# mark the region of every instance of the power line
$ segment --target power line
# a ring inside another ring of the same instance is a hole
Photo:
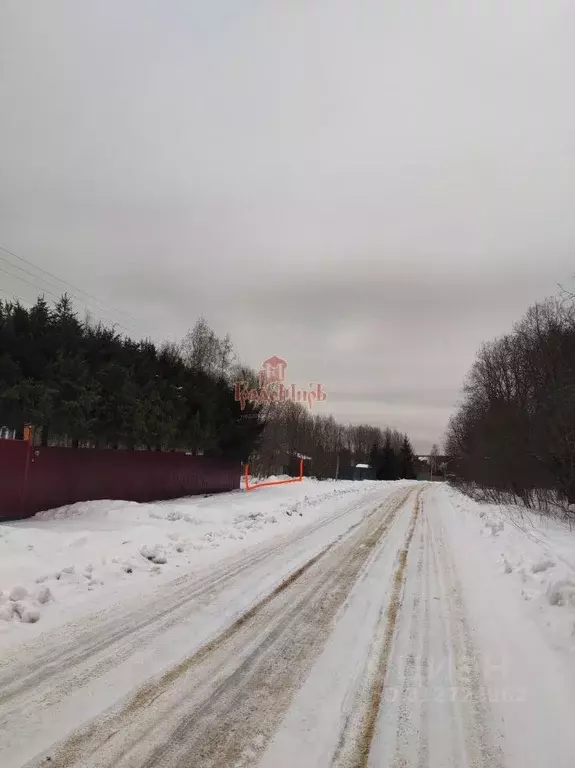
[[[124,310],[122,310],[104,301],[99,299],[91,294],[50,272],[38,266],[33,262],[0,245],[0,250],[9,255],[27,264],[42,273],[56,280],[60,283],[83,295],[115,312],[119,312],[129,318],[136,323],[141,322]],[[17,265],[12,265],[20,269]],[[34,276],[41,280],[39,276]]]
[[[32,282],[19,275],[13,273],[6,270],[0,266],[0,272],[23,282],[33,287],[37,290],[43,293],[47,293],[58,301],[61,297],[42,286]],[[113,322],[111,319],[103,317],[107,321],[118,326],[130,334],[129,328],[118,322]],[[43,280],[43,279],[29,272],[22,270],[27,274],[39,280]],[[85,307],[89,312],[92,308],[84,302]],[[22,269],[14,265],[10,265],[15,267],[18,269]],[[47,283],[53,287],[55,287],[52,283]]]
[[[19,266],[14,264],[4,257],[0,255],[0,259],[12,267],[19,270],[25,274],[29,275],[35,279],[39,280],[43,283],[45,283],[56,290],[59,290],[57,286],[49,282],[43,278]],[[19,280],[19,275],[11,275],[15,277]],[[10,272],[6,274],[11,274]]]
[[[40,267],[29,260],[0,245],[0,250],[30,266],[37,271],[49,276],[63,285],[68,287],[77,294],[82,294],[103,306],[115,312],[119,312],[137,324],[141,324],[138,320],[127,312],[119,309],[110,304],[75,286],[71,283]],[[0,255],[0,259],[10,266],[41,282],[40,286],[35,283],[31,283],[18,275],[2,270],[7,274],[31,285],[38,290],[42,290],[55,298],[60,299],[52,291],[44,288],[44,283],[59,292],[61,288],[40,275],[29,271]],[[72,298],[82,303],[86,311],[95,313],[107,322],[118,326],[130,334],[140,334],[136,327],[129,329],[123,324],[103,314],[101,310],[89,304],[79,296],[72,294]]]
[[[49,294],[53,297],[58,300],[60,297],[48,290],[31,282],[20,276],[16,275],[1,267],[0,266],[0,271],[9,276],[19,280],[39,290]]]
[[[44,290],[57,299],[60,297],[44,288],[44,283],[57,291],[60,290],[58,286],[35,274],[13,263],[4,257],[0,255],[0,259],[10,266],[41,282],[41,286],[32,285],[40,290]],[[83,303],[85,308],[89,311],[91,310],[96,311],[96,310],[84,301],[74,296],[74,298]],[[22,279],[21,277],[5,270],[1,270],[17,279]],[[119,323],[117,324],[126,330],[129,330]],[[113,321],[109,318],[103,317],[109,322]]]

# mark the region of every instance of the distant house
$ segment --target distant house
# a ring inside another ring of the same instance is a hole
[[[353,480],[374,479],[374,472],[372,468],[367,464],[359,463],[355,465],[353,473]]]

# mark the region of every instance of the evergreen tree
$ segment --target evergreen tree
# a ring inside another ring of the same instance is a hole
[[[413,479],[416,477],[415,470],[415,455],[411,443],[407,434],[405,434],[400,448],[399,463],[399,477],[405,479]]]
[[[380,470],[377,476],[378,479],[387,480],[394,480],[398,479],[398,463],[391,439],[391,435],[387,433],[384,445],[381,454],[381,461]]]

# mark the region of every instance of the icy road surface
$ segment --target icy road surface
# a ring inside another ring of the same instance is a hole
[[[102,768],[313,768],[571,768],[575,763],[575,683],[573,655],[553,646],[508,579],[493,567],[487,542],[453,502],[449,491],[442,485],[416,483],[376,486],[329,516],[271,538],[211,566],[201,574],[183,576],[120,609],[115,608],[4,653],[0,667],[0,765],[4,768],[31,766]]]

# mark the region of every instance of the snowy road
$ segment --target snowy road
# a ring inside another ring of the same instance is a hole
[[[0,666],[0,764],[5,768],[28,766],[100,768],[290,768],[294,766],[326,768],[501,768],[572,767],[575,745],[570,721],[575,710],[573,667],[566,667],[522,612],[522,606],[501,584],[442,485],[413,483],[368,492],[333,515],[271,539],[221,563],[200,576],[184,576],[121,611],[96,616],[8,654]]]

